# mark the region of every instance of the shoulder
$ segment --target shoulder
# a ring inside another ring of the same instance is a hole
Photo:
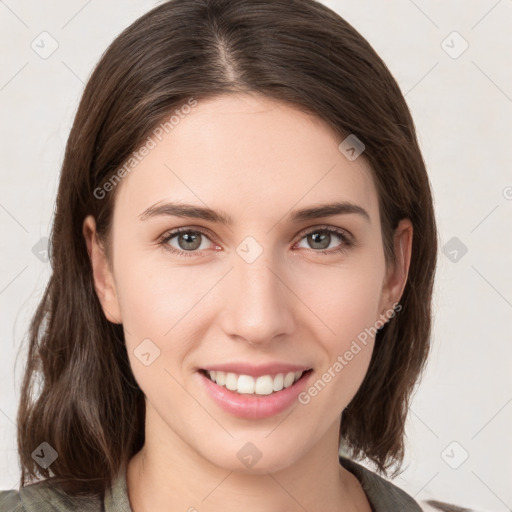
[[[466,508],[456,505],[444,502],[433,500],[425,500],[418,502],[414,500],[411,496],[388,480],[350,459],[340,456],[339,459],[341,464],[358,478],[374,511],[375,512],[395,512],[399,510],[403,512],[479,512],[472,508]]]
[[[466,508],[456,505],[450,503],[433,500],[426,500],[421,502],[422,506],[422,510],[425,512],[440,512],[438,511],[447,512],[479,512],[472,508]]]
[[[45,481],[41,481],[23,487],[19,490],[0,491],[0,512],[64,512],[80,510],[82,512],[101,512],[101,500],[98,496],[82,497],[73,497],[69,496],[56,487]]]
[[[361,465],[350,459],[340,456],[339,460],[343,467],[354,474],[360,482],[364,490],[371,505],[375,512],[395,512],[399,510],[410,512],[421,512],[422,508],[411,496],[391,482]]]
[[[25,512],[23,507],[19,496],[19,492],[14,490],[10,490],[6,491],[0,491],[0,511],[5,512]]]

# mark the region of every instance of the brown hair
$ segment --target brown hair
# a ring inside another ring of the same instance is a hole
[[[431,326],[431,300],[437,250],[437,237],[429,182],[408,107],[390,71],[365,39],[339,15],[314,0],[169,0],[143,16],[120,34],[103,55],[86,85],[68,140],[60,178],[50,245],[52,274],[30,326],[28,361],[23,381],[18,418],[18,446],[22,469],[21,482],[24,486],[28,476],[51,478],[70,494],[102,492],[111,485],[123,465],[144,445],[145,399],[132,374],[124,342],[123,327],[106,320],[94,289],[91,266],[82,232],[83,219],[90,213],[96,218],[98,235],[108,248],[116,189],[99,200],[94,193],[120,168],[160,122],[192,97],[198,100],[236,92],[257,93],[284,102],[326,121],[341,140],[353,133],[366,145],[363,156],[371,165],[379,196],[384,249],[388,265],[393,263],[392,234],[401,218],[410,218],[414,228],[412,260],[399,314],[378,331],[369,370],[360,388],[341,418],[340,439],[355,458],[368,457],[382,473],[403,459],[405,421],[412,391],[420,376],[429,350]],[[49,469],[42,469],[30,455],[41,442],[48,442],[59,454]]]

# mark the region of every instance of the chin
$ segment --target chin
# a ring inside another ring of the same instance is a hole
[[[222,453],[218,452],[212,454],[204,453],[202,456],[208,460],[211,464],[237,473],[254,475],[272,473],[278,472],[286,469],[291,466],[301,454],[291,446],[287,451],[281,444],[281,449],[277,449],[276,442],[272,442],[268,439],[263,438],[259,440],[255,437],[254,441],[248,441],[246,435],[243,440],[239,440],[229,443],[234,446],[226,447]],[[303,442],[297,440],[292,446],[304,446]]]

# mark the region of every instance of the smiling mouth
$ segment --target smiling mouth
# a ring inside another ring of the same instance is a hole
[[[271,395],[288,388],[292,386],[298,381],[303,378],[313,370],[311,369],[303,371],[263,375],[256,377],[230,372],[207,370],[201,369],[200,372],[205,376],[218,385],[238,394],[253,395]]]

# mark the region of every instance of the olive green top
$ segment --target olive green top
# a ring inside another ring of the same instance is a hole
[[[24,487],[19,490],[0,491],[0,512],[68,512],[72,511],[89,512],[133,512],[130,506],[126,486],[125,468],[103,500],[98,496],[92,496],[88,498],[73,498],[65,494],[55,486],[48,485],[46,481],[41,481]],[[363,487],[373,512],[421,512],[421,508],[413,498],[387,480],[366,468],[349,459],[340,456],[339,460],[343,467],[355,475]]]

